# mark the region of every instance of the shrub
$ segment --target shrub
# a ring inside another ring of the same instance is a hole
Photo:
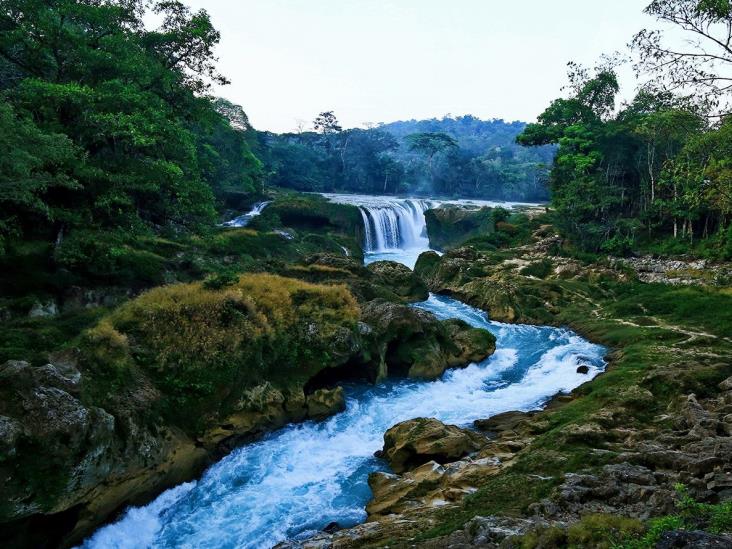
[[[231,286],[237,283],[239,279],[239,275],[235,272],[228,270],[227,270],[210,275],[204,280],[203,285],[204,288],[210,290],[218,290],[228,286]]]
[[[615,515],[603,514],[594,514],[583,517],[579,522],[569,527],[567,534],[567,540],[570,546],[605,548],[615,547],[621,539],[642,534],[644,530],[643,524],[639,520]]]
[[[553,272],[553,263],[547,259],[542,259],[541,261],[535,262],[528,265],[520,270],[520,274],[527,276],[532,276],[543,280]]]

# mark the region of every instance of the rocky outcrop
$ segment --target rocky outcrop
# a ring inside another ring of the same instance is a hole
[[[426,300],[429,294],[427,288],[420,278],[416,276],[412,270],[402,264],[390,261],[378,261],[369,264],[367,268],[377,283],[389,288],[400,297],[415,301],[421,301]]]
[[[706,549],[726,549],[732,546],[732,536],[728,535],[716,535],[701,531],[691,531],[673,530],[662,534],[655,547],[657,549],[674,549],[683,548]]]
[[[435,379],[442,375],[448,368],[466,365],[473,361],[481,360],[492,354],[495,349],[495,337],[485,330],[472,328],[464,322],[455,320],[439,321],[430,313],[420,309],[382,300],[373,300],[362,307],[362,320],[374,329],[378,354],[381,358],[380,376],[391,375],[399,375],[422,379]]]
[[[344,390],[341,386],[334,389],[321,389],[317,390],[312,394],[308,396],[306,401],[307,405],[307,416],[313,419],[323,419],[329,416],[342,411],[346,409],[345,396]]]
[[[431,245],[441,250],[460,244],[472,236],[489,234],[495,231],[495,222],[493,214],[493,208],[484,207],[479,209],[460,206],[448,205],[437,208],[426,210],[425,215],[427,230]]]
[[[672,259],[658,258],[651,256],[641,256],[643,257],[620,258],[613,258],[611,263],[632,269],[640,281],[651,283],[661,283],[673,285],[727,285],[732,278],[732,267],[728,264],[715,264],[705,259]]]
[[[457,460],[462,457],[483,447],[487,442],[485,438],[474,432],[463,429],[453,425],[447,425],[433,418],[417,418],[399,423],[389,429],[384,436],[384,444],[381,454],[388,462],[393,471],[397,473],[402,473],[429,461],[435,461],[442,464]]]

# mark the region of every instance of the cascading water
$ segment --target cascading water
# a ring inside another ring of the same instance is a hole
[[[223,226],[232,227],[246,227],[253,218],[261,214],[264,209],[271,201],[263,201],[261,202],[255,203],[250,211],[222,224]]]
[[[386,469],[385,464],[372,455],[383,445],[383,433],[397,422],[416,417],[433,417],[448,423],[468,426],[475,420],[506,411],[538,409],[555,393],[572,390],[604,369],[604,349],[565,329],[491,322],[483,312],[449,297],[431,296],[427,301],[414,305],[432,312],[440,319],[459,318],[476,327],[486,328],[496,336],[498,349],[490,358],[462,369],[448,371],[437,381],[389,380],[374,386],[358,384],[346,385],[347,409],[323,422],[310,421],[279,430],[250,445],[242,446],[210,468],[199,481],[186,483],[165,492],[146,507],[130,508],[117,523],[104,527],[82,545],[86,549],[122,549],[192,547],[256,549],[270,547],[286,539],[304,539],[333,522],[348,527],[366,519],[364,508],[370,497],[367,479],[369,472]],[[414,202],[413,217],[407,218],[409,205],[399,212],[408,220],[403,227],[396,221],[400,237],[420,250],[429,248],[416,231],[424,211]],[[409,263],[413,255],[404,250],[391,257]],[[588,366],[588,375],[577,373],[578,365]],[[374,211],[363,207],[363,216]],[[383,222],[393,223],[386,215]]]
[[[365,252],[370,253],[383,253],[419,248],[423,249],[429,246],[426,230],[424,212],[432,206],[427,200],[404,199],[391,201],[385,204],[359,206],[364,220],[365,238]]]
[[[459,200],[445,200],[410,198],[401,198],[386,196],[360,195],[324,193],[324,196],[334,203],[353,205],[359,207],[364,227],[364,241],[365,263],[383,260],[398,261],[413,269],[419,254],[430,249],[425,217],[426,210],[448,204],[474,208],[499,206],[508,209],[518,206],[537,206],[537,204],[458,199]]]

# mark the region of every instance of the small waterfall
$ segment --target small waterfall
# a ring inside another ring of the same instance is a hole
[[[364,240],[364,248],[366,252],[381,253],[388,251],[420,248],[425,249],[429,248],[424,212],[432,206],[429,200],[411,199],[394,199],[358,205],[364,222],[365,235]]]
[[[253,218],[261,214],[264,209],[271,201],[260,201],[262,202],[255,203],[250,211],[222,224],[223,226],[232,227],[246,227]]]

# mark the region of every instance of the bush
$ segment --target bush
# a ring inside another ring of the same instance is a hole
[[[203,287],[209,290],[219,290],[225,287],[235,285],[239,280],[239,275],[235,272],[228,270],[210,275],[203,281]]]
[[[520,274],[527,276],[532,276],[543,280],[553,272],[553,263],[547,259],[542,259],[541,261],[535,262],[521,269]]]
[[[570,546],[605,548],[616,547],[621,539],[642,534],[644,530],[643,524],[639,520],[615,515],[603,514],[594,514],[583,517],[581,521],[570,526],[567,532],[567,540]]]
[[[134,237],[120,232],[109,232],[78,230],[68,234],[56,251],[56,259],[58,263],[82,276],[96,280],[103,280],[105,284],[119,284],[139,288],[163,283],[166,260],[158,254],[136,247]]]

